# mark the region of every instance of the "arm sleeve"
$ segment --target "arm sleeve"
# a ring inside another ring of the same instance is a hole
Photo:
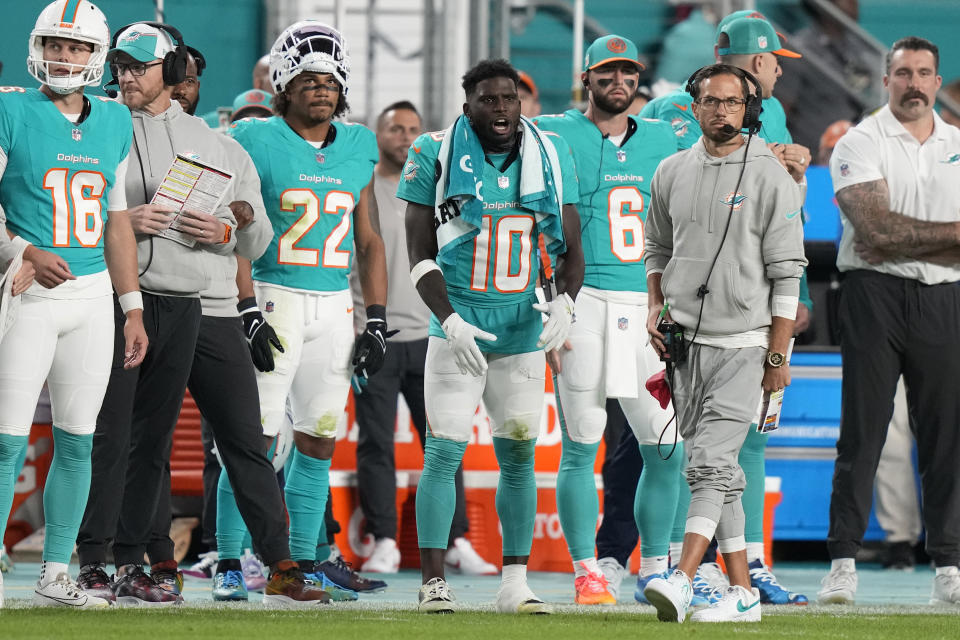
[[[402,175],[397,188],[397,197],[408,202],[434,207],[436,198],[436,181],[437,147],[433,144],[429,134],[424,134],[416,139],[408,151],[407,160],[402,171]]]
[[[127,204],[125,190],[126,173],[129,165],[129,153],[120,162],[115,172],[115,179],[108,195],[108,212],[113,211],[121,211],[127,209]]]
[[[673,238],[672,221],[664,194],[664,185],[663,170],[665,165],[662,163],[655,172],[651,185],[651,195],[650,206],[645,225],[645,254],[644,261],[647,274],[663,272],[672,255],[673,247]]]

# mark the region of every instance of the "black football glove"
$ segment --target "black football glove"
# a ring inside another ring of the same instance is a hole
[[[245,336],[248,342],[254,364],[260,372],[269,372],[274,370],[275,364],[271,346],[283,354],[284,350],[275,331],[264,319],[257,305],[255,297],[250,297],[238,302],[237,309],[241,315]]]
[[[398,331],[387,331],[385,308],[383,305],[369,305],[367,309],[367,323],[364,332],[357,336],[354,347],[352,363],[354,367],[354,375],[363,378],[368,378],[378,371],[383,365],[386,349],[386,339],[398,333]]]

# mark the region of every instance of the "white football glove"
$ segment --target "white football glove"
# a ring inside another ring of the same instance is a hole
[[[566,341],[571,326],[574,320],[574,301],[564,292],[549,302],[532,304],[534,309],[548,316],[538,340],[537,346],[543,348],[547,352],[557,349]]]
[[[487,369],[487,362],[476,342],[477,338],[490,341],[496,341],[497,337],[468,323],[457,313],[453,313],[441,324],[448,343],[456,358],[456,363],[462,374],[469,374],[476,377],[483,375]]]

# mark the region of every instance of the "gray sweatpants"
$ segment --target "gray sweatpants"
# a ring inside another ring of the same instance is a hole
[[[766,349],[762,347],[727,349],[693,343],[690,347],[687,358],[675,371],[672,391],[677,411],[678,427],[683,438],[688,459],[686,474],[691,493],[686,532],[712,538],[715,532],[721,552],[743,549],[744,518],[741,496],[746,483],[743,472],[738,463],[738,455],[756,413],[760,399]]]

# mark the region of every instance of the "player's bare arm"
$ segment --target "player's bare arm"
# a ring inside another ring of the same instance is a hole
[[[585,264],[580,232],[581,226],[579,212],[574,204],[564,204],[562,211],[562,220],[564,237],[566,245],[566,252],[558,257],[556,272],[557,288],[557,293],[565,293],[575,300],[583,283]]]
[[[924,255],[957,248],[960,243],[960,223],[921,221],[890,210],[889,189],[886,180],[881,179],[841,188],[836,194],[839,206],[855,228],[857,239],[869,249],[891,257],[918,257],[922,259]]]
[[[387,279],[385,251],[382,239],[369,214],[370,205],[375,199],[372,195],[372,180],[361,192],[353,213],[358,272],[365,305],[386,305],[387,297]]]
[[[434,224],[434,211],[432,207],[411,202],[406,206],[405,223],[409,264],[414,266],[426,260],[435,260],[438,254],[438,248]],[[424,302],[442,324],[454,311],[447,295],[446,284],[441,271],[433,270],[422,276],[416,284],[416,288]]]
[[[113,286],[118,296],[139,291],[138,266],[135,235],[126,211],[110,211],[107,218],[104,243],[104,257]],[[148,345],[148,340],[143,323],[143,311],[141,302],[140,308],[132,308],[126,311],[126,320],[124,328],[125,347],[124,356],[124,368],[128,369],[138,366],[144,359]]]

